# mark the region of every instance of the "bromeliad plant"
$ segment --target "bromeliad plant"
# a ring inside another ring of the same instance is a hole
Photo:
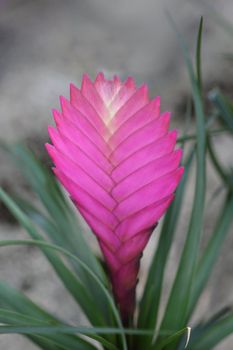
[[[19,145],[6,147],[22,168],[28,181],[40,200],[40,209],[18,195],[13,199],[1,188],[0,198],[12,212],[30,236],[32,240],[0,241],[0,246],[15,245],[34,245],[41,249],[67,290],[81,308],[90,323],[90,327],[72,325],[43,309],[18,291],[4,282],[0,282],[0,333],[17,333],[25,335],[40,348],[46,350],[92,350],[97,349],[122,350],[178,350],[186,348],[193,350],[212,349],[216,344],[233,331],[233,313],[226,307],[210,319],[193,326],[191,339],[188,325],[196,305],[209,277],[223,241],[229,229],[233,213],[232,175],[222,168],[213,148],[211,140],[216,131],[211,128],[212,115],[206,119],[204,115],[201,82],[200,54],[202,25],[201,21],[198,38],[196,70],[192,65],[183,41],[180,39],[185,56],[192,88],[196,120],[196,135],[183,135],[178,141],[184,149],[187,141],[192,143],[183,162],[184,166],[180,167],[181,149],[175,149],[176,131],[168,132],[169,113],[160,113],[159,97],[149,100],[146,85],[138,89],[131,77],[123,83],[118,77],[108,81],[101,72],[93,82],[85,75],[80,90],[72,85],[70,102],[61,97],[61,112],[54,111],[56,128],[48,128],[52,144],[46,146],[55,166],[53,170],[97,238],[107,266],[106,272],[86,242],[80,225],[74,212],[52,174],[24,147]],[[190,165],[196,156],[196,172],[195,195],[186,238],[177,271],[161,321],[158,319],[165,269],[181,210]],[[204,252],[200,255],[200,243],[204,217],[206,148],[223,182],[226,194],[222,210]],[[135,295],[140,261],[143,251],[158,221],[166,211],[158,244],[151,264],[142,296],[138,303]],[[216,91],[211,97],[218,111],[218,117],[224,120],[222,132],[231,130],[233,115],[232,104]]]
[[[135,305],[135,292],[140,258],[157,222],[166,210],[174,197],[174,192],[183,172],[183,168],[179,168],[182,150],[174,151],[176,140],[176,132],[168,132],[169,113],[160,114],[160,102],[159,98],[149,101],[147,89],[145,85],[137,89],[132,78],[127,79],[123,84],[117,76],[112,80],[106,80],[101,72],[93,84],[87,75],[83,79],[81,91],[71,84],[71,97],[70,102],[61,97],[62,114],[54,110],[54,118],[58,129],[49,128],[49,134],[54,146],[47,144],[47,149],[55,165],[54,172],[69,193],[74,203],[97,237],[108,267],[111,278],[113,292],[121,313],[122,321],[126,326],[133,316]]]

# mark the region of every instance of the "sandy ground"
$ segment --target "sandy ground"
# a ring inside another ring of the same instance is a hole
[[[155,0],[120,0],[116,2],[107,0],[92,1],[56,0],[1,0],[0,8],[0,139],[9,142],[28,139],[40,141],[47,138],[46,133],[47,124],[51,121],[51,109],[58,106],[58,98],[60,94],[68,95],[68,86],[71,81],[79,84],[83,72],[88,72],[93,78],[98,70],[102,70],[108,75],[118,73],[122,78],[132,74],[140,84],[145,80],[150,86],[152,93],[162,95],[162,109],[177,110],[176,107],[190,91],[183,60],[175,35],[168,22],[165,10],[169,11],[177,23],[181,32],[185,37],[192,53],[195,47],[195,36],[200,15],[204,13],[205,21],[203,59],[204,81],[214,84],[227,78],[232,81],[233,73],[222,58],[222,53],[227,52],[232,48],[232,39],[215,23],[209,5],[227,18],[232,19],[233,11],[232,0],[215,1]],[[82,318],[77,307],[67,294],[45,260],[37,250],[25,248],[8,248],[0,251],[0,278],[8,281],[51,310],[78,323],[82,322]],[[225,243],[219,262],[201,301],[196,317],[206,316],[227,303],[232,303],[233,278],[232,273],[233,259],[232,255],[233,239],[231,234]],[[182,234],[187,224],[187,217],[192,199],[192,186],[190,185],[187,195],[187,205],[180,224],[177,240],[172,250],[167,277],[166,287],[170,286],[183,240]],[[1,152],[0,157],[0,181],[15,188],[23,186],[23,182],[10,163]],[[208,236],[221,198],[215,204],[211,204],[211,195],[218,185],[218,179],[210,169],[208,180],[207,216],[205,230]],[[0,336],[0,349],[9,350],[35,350],[34,346],[21,336]],[[17,226],[11,224],[4,215],[1,215],[0,238],[22,238],[25,233]],[[229,164],[232,159],[232,144],[229,139],[219,138],[218,148],[224,162]],[[156,240],[156,235],[147,249],[141,273],[141,280]],[[215,348],[219,350],[231,350],[232,337]],[[181,125],[179,119],[175,124]]]

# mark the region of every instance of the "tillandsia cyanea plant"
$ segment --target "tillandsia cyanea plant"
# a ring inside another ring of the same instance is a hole
[[[117,77],[109,81],[100,73],[93,83],[86,75],[80,90],[72,85],[70,102],[61,97],[62,112],[54,111],[56,128],[49,128],[52,145],[46,145],[55,165],[54,172],[69,194],[73,202],[97,237],[107,265],[106,271],[85,240],[85,236],[76,214],[51,172],[23,145],[4,146],[21,167],[39,202],[35,204],[18,195],[12,198],[0,188],[0,198],[27,231],[32,240],[14,240],[0,241],[0,247],[12,245],[31,245],[39,247],[48,260],[68,292],[82,309],[90,326],[75,325],[39,306],[18,290],[0,281],[0,334],[16,333],[25,335],[40,348],[46,350],[94,350],[98,349],[121,350],[206,350],[212,349],[225,337],[233,331],[233,313],[228,306],[206,319],[193,324],[191,318],[200,297],[205,287],[231,223],[233,215],[233,196],[232,173],[222,166],[213,147],[212,136],[227,132],[232,134],[233,103],[216,90],[209,95],[213,108],[205,117],[201,75],[201,43],[202,23],[201,19],[197,42],[196,67],[192,64],[183,39],[179,38],[186,62],[191,84],[196,123],[196,133],[183,135],[177,141],[175,131],[168,132],[169,113],[160,113],[159,98],[149,100],[146,87],[136,88],[134,81],[130,78],[123,82]],[[196,182],[191,214],[186,220],[189,224],[179,263],[166,306],[162,306],[161,298],[165,271],[169,253],[174,241],[176,226],[180,216],[190,166],[196,157]],[[201,234],[204,227],[206,160],[208,156],[220,177],[225,194],[221,210],[205,249],[200,251]],[[141,254],[149,239],[156,224],[166,211],[157,247],[151,262],[141,298],[137,301],[135,294]],[[180,167],[181,150],[175,146],[176,140],[185,150],[184,166]],[[212,122],[214,118],[222,122],[222,129],[216,129]],[[187,326],[191,322],[191,336]]]
[[[69,193],[74,203],[97,237],[111,276],[114,295],[121,312],[123,323],[128,325],[135,309],[135,294],[140,258],[157,222],[164,213],[173,199],[175,190],[182,176],[183,168],[179,166],[181,158],[181,150],[174,150],[176,142],[176,131],[168,132],[169,121],[170,117],[169,113],[160,114],[160,97],[149,101],[147,85],[137,88],[133,79],[129,78],[123,83],[117,76],[112,80],[107,80],[101,72],[93,83],[86,74],[83,79],[81,90],[71,85],[70,102],[61,96],[62,113],[54,110],[54,117],[57,129],[49,127],[49,134],[54,146],[47,144],[47,149],[55,165],[54,172]]]

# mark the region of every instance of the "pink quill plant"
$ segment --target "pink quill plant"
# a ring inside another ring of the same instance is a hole
[[[169,131],[170,112],[160,113],[160,98],[149,99],[147,86],[136,87],[134,80],[130,76],[124,83],[116,76],[111,80],[107,80],[100,72],[93,83],[85,74],[80,89],[71,84],[70,89],[70,101],[61,96],[61,112],[53,110],[56,127],[49,127],[49,134],[53,145],[46,144],[47,150],[55,165],[54,172],[59,180],[68,192],[73,202],[96,236],[98,240],[107,264],[111,278],[113,292],[125,325],[133,313],[135,306],[135,294],[140,260],[143,251],[158,221],[165,212],[174,198],[174,194],[183,173],[183,168],[179,166],[182,154],[181,149],[175,150],[177,134],[175,130]]]

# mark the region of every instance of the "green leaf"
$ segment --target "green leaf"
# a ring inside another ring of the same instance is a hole
[[[44,350],[70,350],[66,348],[65,348],[54,343],[51,339],[49,340],[46,338],[40,336],[36,336],[30,335],[32,336],[27,336],[30,340],[40,348]]]
[[[47,258],[66,288],[80,306],[85,313],[90,322],[94,325],[104,326],[105,324],[102,316],[96,306],[98,305],[89,291],[70,269],[66,266],[62,260],[55,252],[42,247],[41,249]],[[37,231],[26,215],[24,215],[17,205],[13,201],[4,191],[5,190],[0,189],[0,197],[1,199],[17,219],[20,223],[27,231],[31,237],[33,239],[46,242],[44,239]],[[34,215],[40,216],[40,220],[44,220],[44,226],[46,223],[49,228],[50,223],[38,212],[34,211]],[[29,208],[32,212],[33,207],[27,204],[27,208]],[[23,208],[25,207],[25,203],[21,201],[20,203]]]
[[[193,285],[188,312],[187,313],[187,321],[191,315],[198,300],[203,290],[206,285],[220,252],[220,250],[228,232],[233,220],[233,194],[227,196],[225,203],[220,214],[214,230],[210,239],[206,247],[198,264],[194,279],[195,283]]]
[[[21,313],[12,310],[1,308],[0,309],[0,323],[10,324],[12,323],[16,324],[31,325],[40,325],[42,326],[46,324],[45,320],[39,319],[31,316],[25,315]],[[50,323],[50,321],[46,323],[49,325]]]
[[[91,350],[96,350],[96,347],[90,343],[78,336],[76,335],[70,335],[60,334],[58,333],[54,335],[51,334],[47,336],[52,343],[67,350],[77,350],[78,347],[82,348],[80,349]],[[39,333],[38,336],[42,337],[43,338]],[[44,337],[45,339],[47,338],[45,337]],[[1,326],[0,328],[1,330]]]
[[[40,335],[28,335],[27,337],[32,341],[38,346],[44,350],[68,350],[70,349],[66,347],[61,345],[58,340],[54,339],[53,340],[53,336],[49,338],[49,341],[47,338]],[[93,348],[89,350],[94,350]],[[89,349],[87,348],[86,348],[87,350]],[[94,349],[96,350],[96,348]],[[84,348],[85,350],[85,347]]]
[[[209,328],[219,320],[227,316],[232,310],[232,308],[228,307],[224,307],[213,315],[211,318],[206,321],[202,320],[196,325],[192,328],[192,336],[189,343],[189,347],[191,347],[192,343],[196,341],[206,330],[208,328]],[[179,344],[178,350],[183,350],[184,348],[185,341],[183,338],[182,340]]]
[[[183,136],[182,136],[177,139],[177,143],[181,143],[182,144],[188,141],[196,141],[197,137],[197,135],[195,134],[187,134]],[[222,129],[213,129],[208,131],[208,136],[210,137],[224,133],[226,133],[227,130],[224,128]]]
[[[162,342],[158,345],[152,348],[154,350],[162,350],[169,345],[169,348],[172,344],[176,344],[179,339],[186,333],[186,339],[184,347],[184,349],[186,349],[188,345],[190,337],[191,329],[190,327],[187,327],[177,332],[166,338],[164,338]]]
[[[24,325],[29,324],[27,325],[35,324],[42,325],[46,324],[45,321],[39,320],[33,317],[26,316],[20,313],[11,310],[5,309],[0,309],[0,323],[5,324],[21,324],[23,323]],[[59,346],[59,347],[49,340],[48,339],[33,335],[28,335],[28,338],[37,345],[41,348],[45,350],[65,350]],[[1,334],[5,334],[3,333],[0,332]]]
[[[3,308],[8,308],[12,310],[22,314],[25,322],[25,318],[32,318],[45,323],[45,324],[56,325],[61,325],[64,323],[59,320],[52,315],[47,312],[34,303],[21,293],[15,289],[3,282],[0,282],[0,306]],[[59,343],[60,347],[54,347],[54,337],[48,336],[44,337],[44,339],[38,338],[32,335],[31,334],[30,339],[39,345],[49,346],[47,347],[41,347],[44,349],[55,350],[59,349],[63,349],[62,346],[64,346],[64,349],[70,350],[75,349],[68,346],[76,340],[76,346],[81,345],[83,350],[94,350],[95,348],[90,344],[86,341],[79,337],[74,335],[64,335],[60,337]],[[12,319],[11,323],[16,321],[16,316],[14,316],[14,319]],[[6,312],[3,316],[3,322],[6,317]]]
[[[14,333],[28,335],[47,335],[73,334],[77,334],[77,333],[85,335],[97,341],[101,344],[107,349],[112,350],[118,350],[115,346],[102,337],[98,336],[97,333],[108,334],[112,334],[108,332],[105,332],[105,328],[91,328],[83,327],[59,326],[52,326],[48,324],[47,327],[45,322],[32,317],[26,316],[20,313],[5,309],[0,309],[0,323],[12,326],[0,327],[0,334],[9,334]],[[111,332],[114,334],[114,331]]]
[[[210,157],[210,158],[215,169],[221,179],[227,188],[233,192],[233,173],[231,170],[231,172],[224,169],[223,165],[221,164],[215,151],[211,140],[209,136],[208,135],[207,143],[207,147]]]
[[[233,131],[233,107],[231,102],[217,89],[213,89],[208,95],[209,98],[213,103],[219,112],[220,117],[221,117],[223,122],[232,133]]]
[[[127,350],[127,346],[125,336],[123,331],[123,327],[119,313],[116,307],[113,299],[107,288],[98,276],[96,276],[94,272],[80,259],[68,251],[60,247],[43,241],[25,240],[4,240],[0,241],[0,247],[6,246],[17,245],[32,245],[46,248],[57,251],[65,256],[69,257],[74,260],[81,265],[88,275],[91,276],[96,283],[97,286],[99,286],[105,297],[105,299],[112,311],[117,325],[121,331],[121,338],[122,346],[124,350]]]
[[[188,346],[187,350],[202,350],[213,349],[218,343],[229,335],[233,332],[233,315],[231,312],[231,314],[217,321],[212,325],[205,330],[200,336],[193,341],[190,342],[190,346]]]
[[[200,22],[199,26],[197,42],[196,55],[196,72],[197,80],[199,88],[200,94],[202,93],[202,80],[201,63],[201,52],[202,40],[203,22],[203,18],[202,16]]]
[[[40,200],[47,214],[44,218],[50,219],[50,225],[44,225],[43,230],[52,242],[68,250],[79,257],[83,261],[106,283],[109,281],[100,263],[84,240],[81,227],[78,222],[77,218],[60,189],[54,177],[34,156],[31,152],[22,145],[4,146],[16,162]],[[109,310],[102,293],[98,294],[99,290],[97,289],[95,294],[97,302],[96,307],[100,310],[96,313],[104,317],[106,324],[114,325],[112,319],[111,311]],[[89,291],[95,290],[95,285],[79,264],[72,260],[71,264],[82,283]],[[51,223],[53,227],[51,229]]]
[[[169,298],[161,325],[161,330],[166,329],[176,330],[185,326],[186,317],[188,309],[191,288],[194,276],[197,258],[199,250],[200,237],[203,223],[204,206],[205,198],[205,149],[206,145],[205,126],[205,120],[201,97],[199,87],[186,46],[182,38],[178,33],[179,40],[184,56],[191,83],[196,117],[197,137],[197,158],[196,175],[195,194],[191,216],[185,244],[182,253],[178,269]],[[177,32],[176,26],[171,18],[171,20],[174,30]],[[171,345],[168,350],[174,350],[176,345]],[[161,339],[159,339],[157,346],[160,344]]]
[[[61,325],[55,326],[47,325],[49,326],[41,325],[37,325],[38,321],[34,322],[34,318],[30,325],[24,325],[16,324],[15,326],[3,325],[0,326],[0,334],[12,334],[16,333],[21,334],[38,334],[49,335],[54,334],[52,335],[59,334],[79,334],[87,336],[95,336],[96,333],[103,334],[121,334],[122,330],[118,328],[96,327],[74,326]],[[125,334],[141,335],[142,334],[144,335],[153,334],[153,331],[144,330],[140,329],[136,329],[124,328],[123,330]],[[1,313],[3,311],[7,314],[7,318],[9,321],[11,314],[18,315],[17,319],[21,319],[21,314],[17,313],[9,312],[6,310],[1,309]],[[29,323],[29,319],[33,319],[22,315],[22,319]],[[165,333],[170,335],[171,332]]]
[[[141,335],[153,335],[154,331],[146,329],[127,328],[101,327],[74,326],[52,322],[51,319],[55,317],[50,316],[49,321],[42,320],[34,317],[24,315],[24,314],[7,309],[0,308],[0,322],[4,324],[8,324],[12,322],[17,325],[13,327],[1,327],[1,334],[21,333],[34,334],[58,334],[56,333],[65,334],[73,334],[94,335],[97,333],[102,334],[121,334],[123,330],[123,333],[129,335],[129,334],[138,336]],[[168,336],[172,335],[172,331],[164,331],[163,334]],[[13,288],[8,286],[10,289],[14,290]],[[20,293],[16,289],[16,293]]]
[[[102,328],[92,327],[94,328],[79,326],[55,325],[43,325],[42,322],[38,321],[33,318],[25,317],[24,315],[6,310],[0,308],[0,320],[5,322],[3,323],[8,323],[13,317],[14,325],[15,326],[3,325],[0,326],[0,334],[22,334],[30,336],[31,335],[50,336],[54,335],[55,337],[60,336],[64,334],[75,334],[84,335],[98,341],[108,349],[113,350],[118,350],[114,345],[107,342],[101,337],[96,337],[96,333],[101,334],[121,334],[122,330],[118,328]],[[186,328],[172,335],[171,332],[163,332],[168,336],[164,342],[164,344],[168,344],[175,340],[188,331],[187,338],[188,340],[189,336],[189,330]],[[137,329],[123,328],[124,334],[140,336],[138,335],[152,335],[154,331],[149,331],[145,329]],[[26,322],[21,325],[14,321],[23,321]]]
[[[194,150],[192,149],[184,163],[185,171],[181,182],[176,192],[175,198],[167,212],[164,220],[157,248],[151,263],[142,299],[140,303],[138,326],[139,327],[151,329],[155,329],[158,314],[164,274],[168,256],[173,240],[177,223],[179,218],[180,211],[182,204],[185,187],[187,181],[188,175],[193,158]],[[143,337],[138,340],[139,344],[149,346],[152,341],[152,337],[144,339]],[[152,304],[154,308],[150,308]]]
[[[82,230],[72,210],[68,204],[55,179],[55,178],[32,153],[32,152],[22,145],[5,146],[8,151],[11,154],[31,186],[47,211],[56,228],[56,232],[53,232],[53,235],[48,233],[49,238],[55,243],[63,247],[81,258],[102,280],[106,280],[106,277],[98,261],[85,241],[82,234]],[[82,279],[85,280],[87,274],[83,273]]]

